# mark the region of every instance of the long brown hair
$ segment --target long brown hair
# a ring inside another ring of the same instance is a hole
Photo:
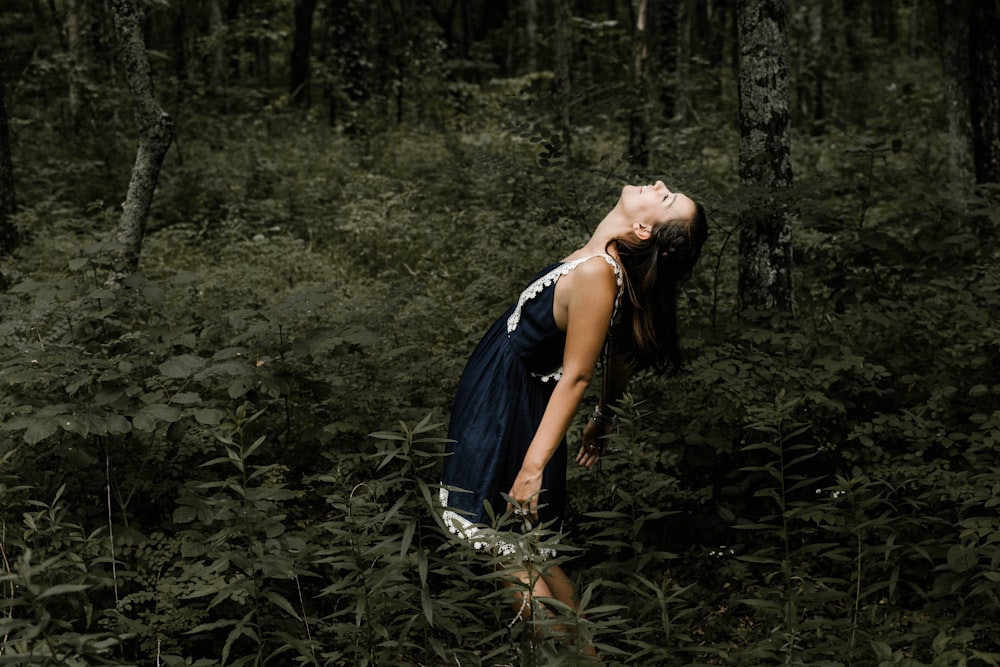
[[[663,371],[669,366],[680,368],[681,358],[677,329],[677,302],[679,286],[690,277],[708,234],[707,217],[702,206],[696,203],[694,216],[688,221],[673,221],[654,225],[650,238],[640,242],[619,238],[613,239],[609,245],[614,244],[624,271],[625,298],[622,304],[621,318],[612,332],[613,342],[617,352],[625,352],[631,357],[636,371],[652,367]]]

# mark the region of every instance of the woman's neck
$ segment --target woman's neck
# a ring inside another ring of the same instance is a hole
[[[598,225],[583,249],[594,252],[605,252],[609,244],[613,239],[623,237],[631,232],[631,226],[626,218],[620,214],[618,207],[614,207]]]
[[[632,233],[632,228],[629,222],[616,206],[605,217],[597,226],[586,244],[565,258],[566,262],[600,253],[607,252],[617,259],[617,251],[613,244],[609,248],[609,244],[613,239],[624,237]]]

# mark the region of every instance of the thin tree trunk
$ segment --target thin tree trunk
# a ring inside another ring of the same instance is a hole
[[[80,38],[79,18],[77,0],[66,0],[66,12],[65,27],[68,58],[67,91],[70,127],[76,131],[80,105],[79,92],[77,78],[77,69],[79,64]]]
[[[841,0],[842,10],[845,50],[846,50],[846,62],[850,70],[854,72],[859,72],[865,69],[868,63],[867,53],[864,47],[865,38],[869,33],[863,20],[864,0]],[[867,27],[871,25],[869,20]]]
[[[211,82],[218,86],[224,85],[226,80],[226,64],[225,51],[222,38],[222,32],[224,25],[221,7],[218,0],[208,0],[207,5],[209,37],[212,45],[209,73],[209,78]]]
[[[404,118],[409,82],[407,77],[408,71],[406,64],[406,50],[382,34],[379,39],[384,43],[385,52],[382,70],[390,73],[392,78],[384,84],[384,88],[394,101],[395,121],[397,125],[401,125]],[[384,12],[390,16],[392,34],[401,35],[405,29],[404,25],[407,20],[405,8],[397,8],[393,2],[388,0]],[[392,64],[390,69],[388,63]]]
[[[973,141],[970,96],[969,9],[967,0],[938,0],[939,29],[941,34],[941,56],[945,105],[948,126],[947,145],[949,172],[952,185],[960,192],[967,192],[974,180]]]
[[[269,91],[271,79],[270,54],[271,43],[266,37],[259,37],[253,42],[254,64],[254,69],[256,76],[256,82],[259,87],[260,91]]]
[[[690,75],[690,65],[692,54],[691,36],[693,13],[693,0],[677,0],[676,5],[677,16],[675,26],[676,30],[675,109],[675,119],[679,122],[683,123],[690,117],[691,107],[687,92]]]
[[[537,0],[524,0],[525,31],[526,37],[526,66],[528,74],[536,72],[538,68],[537,53],[537,27],[538,15]],[[516,74],[523,74],[526,72],[516,72]]]
[[[792,277],[792,234],[790,216],[781,193],[791,186],[789,91],[786,36],[786,9],[784,0],[742,0],[738,7],[738,37],[740,49],[739,108],[740,140],[739,167],[741,183],[754,195],[751,205],[740,217],[739,272],[738,302],[741,316],[748,320],[760,312],[794,311]]]
[[[15,249],[18,243],[18,234],[11,217],[16,211],[16,200],[8,116],[5,101],[5,82],[0,79],[0,255],[9,254]]]
[[[132,101],[134,118],[138,127],[139,143],[121,218],[116,233],[117,239],[122,245],[119,258],[108,279],[109,284],[118,285],[137,268],[150,209],[162,163],[173,139],[173,122],[156,102],[150,63],[142,32],[142,13],[133,0],[111,0],[118,40],[119,51]]]
[[[811,134],[818,135],[823,133],[826,112],[825,95],[826,72],[832,52],[827,36],[834,31],[827,26],[826,7],[831,0],[818,0],[817,2],[799,5],[790,19],[790,31],[795,37],[796,48],[790,50],[791,54],[797,54],[795,61],[795,105],[793,115],[797,126],[808,128]]]
[[[728,0],[716,0],[705,5],[705,12],[704,37],[699,32],[699,37],[702,43],[702,52],[708,64],[712,67],[722,67],[727,60],[725,55],[727,22],[731,19]]]
[[[648,150],[649,138],[647,110],[647,83],[645,69],[645,64],[648,57],[648,0],[639,0],[634,37],[633,87],[632,104],[629,121],[629,160],[636,166],[644,167],[648,165]]]
[[[899,33],[897,16],[898,12],[897,0],[877,0],[870,3],[871,19],[871,36],[884,40],[890,44],[898,42]]]
[[[654,55],[654,69],[657,80],[657,98],[661,109],[660,113],[664,121],[671,122],[676,118],[679,107],[677,102],[678,98],[677,63],[678,54],[676,21],[679,11],[677,7],[678,0],[657,0],[650,11],[648,19],[652,33],[649,43]]]
[[[290,96],[292,104],[306,108],[311,107],[311,59],[313,23],[317,0],[294,0],[293,42],[290,63]]]
[[[322,25],[320,50],[328,73],[323,90],[323,96],[327,109],[327,123],[332,127],[343,121],[350,110],[345,109],[347,93],[343,82],[345,42],[348,34],[344,26],[348,13],[348,0],[328,0],[324,5],[321,14]]]
[[[825,57],[825,61],[820,67],[821,71],[818,86],[817,113],[816,118],[820,123],[821,129],[825,130],[827,123],[838,116],[836,91],[835,87],[839,65],[843,61],[844,45],[844,33],[837,27],[843,23],[840,3],[833,0],[822,0],[822,5],[820,23],[823,32],[820,39]],[[835,74],[828,77],[827,72]]]
[[[555,41],[554,58],[555,62],[554,83],[554,88],[559,115],[558,122],[563,144],[564,153],[568,158],[571,154],[572,133],[571,128],[571,91],[570,68],[571,57],[570,42],[570,8],[567,0],[557,0],[555,10]]]
[[[233,40],[226,51],[228,76],[227,74],[227,80],[236,85],[242,85],[243,69],[241,65],[241,49],[245,48],[245,44],[241,41]],[[224,25],[229,26],[236,26],[240,20],[242,12],[242,0],[226,0],[224,16]]]
[[[974,147],[975,174],[977,183],[1000,183],[1000,10],[997,0],[973,0],[969,39],[971,62],[970,76],[971,90],[971,111]]]

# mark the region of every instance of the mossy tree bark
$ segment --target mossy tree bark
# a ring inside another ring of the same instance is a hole
[[[11,217],[16,210],[16,201],[8,117],[5,102],[5,82],[0,78],[0,255],[8,254],[16,248],[18,241],[18,234]]]
[[[170,116],[163,111],[156,102],[150,63],[142,32],[143,14],[133,0],[112,0],[111,4],[114,16],[120,55],[132,101],[133,113],[138,128],[139,143],[121,218],[115,235],[122,247],[108,279],[110,285],[117,285],[137,269],[149,214],[162,163],[173,139],[173,124]]]
[[[974,151],[975,174],[977,183],[1000,183],[1000,35],[1000,2],[996,0],[976,0],[972,5],[970,28],[970,56],[971,104]]]
[[[789,80],[786,33],[786,9],[784,0],[743,0],[738,7],[739,77],[739,117],[740,133],[739,170],[741,182],[753,196],[753,202],[740,217],[738,298],[740,315],[747,320],[757,314],[794,310],[792,271],[792,228],[785,193],[791,185]]]
[[[942,63],[944,96],[948,128],[947,147],[949,170],[952,186],[961,193],[967,192],[974,181],[973,140],[970,99],[969,0],[938,0],[937,5],[941,43],[941,59]]]
[[[646,62],[649,55],[648,38],[648,0],[639,0],[635,25],[633,46],[634,50],[633,75],[633,89],[629,119],[629,157],[632,164],[642,167],[648,166],[649,152],[649,135],[647,109],[647,89]]]
[[[570,77],[571,49],[570,24],[571,20],[571,9],[567,0],[557,0],[554,10],[555,14],[554,29],[555,34],[554,47],[554,77],[553,86],[558,112],[558,125],[563,143],[563,150],[567,158],[572,155],[572,125],[571,102],[572,85]]]

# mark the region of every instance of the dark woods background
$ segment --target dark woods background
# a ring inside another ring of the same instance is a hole
[[[512,1],[424,0],[162,0],[4,0],[0,25],[0,662],[64,665],[440,665],[577,664],[583,640],[595,640],[609,664],[998,665],[1000,586],[997,183],[1000,179],[998,9],[995,0]],[[574,470],[564,567],[579,579],[584,622],[555,605],[528,624],[514,620],[492,569],[445,537],[432,510],[444,425],[459,372],[478,336],[538,268],[576,247],[614,202],[623,183],[660,179],[706,203],[714,232],[681,302],[686,368],[671,378],[640,376],[619,409],[622,425],[599,476]],[[566,624],[578,626],[577,640],[557,637]]]

